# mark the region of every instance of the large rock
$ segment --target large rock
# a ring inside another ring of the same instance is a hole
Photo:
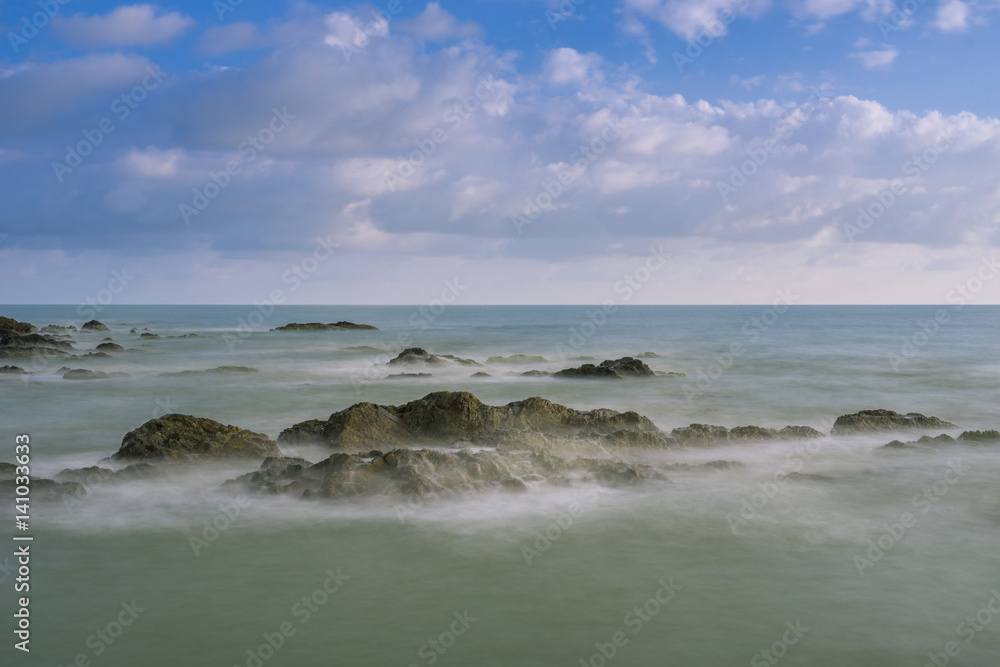
[[[454,364],[473,366],[482,366],[474,360],[460,358],[453,355],[437,355],[430,353],[422,348],[409,348],[402,351],[399,355],[388,362],[389,365],[421,364],[439,366]]]
[[[271,456],[281,456],[280,451],[274,441],[264,435],[208,419],[178,414],[170,414],[149,421],[125,435],[119,451],[111,457],[116,460],[176,460],[188,458],[223,459],[227,458],[260,459]]]
[[[591,364],[583,364],[582,366],[575,368],[564,369],[553,374],[554,377],[565,378],[600,379],[612,379],[619,380],[623,377],[610,368]]]
[[[671,437],[680,444],[684,445],[699,444],[708,444],[720,442],[724,442],[728,440],[728,431],[725,427],[703,424],[692,424],[687,427],[675,428],[671,433]]]
[[[651,421],[633,412],[622,413],[602,409],[582,412],[535,397],[501,406],[488,406],[469,392],[436,392],[401,406],[360,403],[331,415],[320,430],[316,420],[302,423],[285,430],[278,438],[278,442],[322,442],[339,451],[358,452],[417,444],[448,444],[458,440],[476,440],[502,428],[560,435],[587,434],[595,437],[623,430],[657,433],[658,429]]]
[[[118,344],[111,342],[103,342],[96,346],[96,350],[107,353],[110,352],[121,352],[125,351],[125,348]]]
[[[17,366],[7,365],[0,367],[0,374],[21,375],[26,375],[29,373],[27,371]]]
[[[272,329],[272,331],[322,331],[345,330],[378,330],[374,326],[366,324],[360,324],[344,321],[333,323],[292,323]]]
[[[73,369],[67,371],[62,374],[62,378],[65,380],[86,380],[107,379],[111,377],[110,374],[100,371],[95,371],[87,369]]]
[[[28,334],[33,333],[37,330],[36,327],[28,323],[18,321],[14,319],[2,316],[0,316],[0,332],[11,332],[21,334]]]
[[[19,333],[12,331],[0,331],[0,359],[6,358],[11,359],[25,359],[41,357],[53,357],[64,356],[76,350],[70,342],[49,334],[27,333]]]
[[[630,357],[624,357],[616,360],[605,360],[598,365],[590,364],[585,364],[579,367],[566,369],[556,372],[553,376],[564,378],[578,378],[613,379],[643,377],[652,377],[656,374],[643,361]]]
[[[847,435],[920,429],[941,429],[956,428],[955,425],[935,417],[929,417],[916,413],[911,413],[904,415],[888,410],[878,409],[876,410],[865,410],[855,413],[838,417],[831,431],[832,435]]]
[[[92,320],[85,323],[81,326],[80,331],[111,331],[108,327],[102,323],[96,320]]]

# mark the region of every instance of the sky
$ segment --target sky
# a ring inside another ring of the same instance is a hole
[[[758,304],[791,294],[798,304],[947,303],[960,287],[971,303],[1000,304],[996,263],[1000,223],[1000,0],[602,0],[387,0],[369,4],[230,0],[142,4],[77,0],[2,1],[0,11],[0,303],[81,303],[97,297],[119,303],[427,304],[450,289],[459,304]]]

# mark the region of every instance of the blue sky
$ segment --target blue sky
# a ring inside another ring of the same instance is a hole
[[[0,165],[0,303],[80,303],[105,289],[117,271],[131,277],[116,303],[248,303],[280,290],[289,303],[428,303],[449,279],[467,284],[462,303],[601,303],[627,276],[646,278],[627,303],[766,303],[790,288],[801,303],[944,303],[950,291],[976,277],[1000,245],[1000,92],[999,1],[741,0],[392,1],[358,4],[218,0],[162,4],[37,0],[0,4]],[[974,296],[977,303],[1000,303],[1000,282],[986,281]],[[643,270],[652,255],[670,255],[652,274]]]

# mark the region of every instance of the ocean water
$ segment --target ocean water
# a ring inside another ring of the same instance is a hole
[[[669,480],[624,488],[581,486],[401,506],[375,499],[349,502],[253,497],[225,517],[220,483],[257,467],[251,464],[208,465],[159,479],[122,485],[94,485],[80,502],[40,504],[32,512],[32,653],[13,651],[11,633],[1,651],[3,665],[150,665],[478,665],[937,665],[996,666],[1000,652],[1000,581],[1000,449],[963,445],[902,451],[881,449],[895,435],[880,434],[797,442],[734,444],[628,455],[654,465],[732,460],[745,467],[668,473]],[[74,334],[77,348],[87,352],[107,336],[130,350],[107,359],[12,362],[36,373],[26,378],[0,377],[3,460],[12,461],[15,434],[30,433],[34,474],[50,478],[61,470],[93,465],[116,451],[125,433],[166,412],[193,414],[276,436],[283,428],[364,402],[400,404],[440,390],[467,390],[493,406],[537,395],[578,409],[636,410],[666,431],[693,423],[767,426],[808,425],[828,433],[836,416],[874,407],[938,416],[964,429],[1000,428],[1000,307],[779,307],[622,307],[609,314],[598,307],[283,307],[263,312],[252,307],[110,306],[95,314],[112,332]],[[653,370],[684,375],[614,383],[520,376],[526,369],[550,370],[642,353]],[[430,369],[431,378],[389,378],[385,361],[411,345],[485,364]],[[76,306],[5,306],[0,314],[36,324],[82,324]],[[342,320],[374,324],[380,331],[268,332],[285,323]],[[62,366],[125,373],[111,379],[70,382],[55,373]],[[12,613],[12,545],[0,552],[4,613]],[[260,372],[235,375],[162,375],[227,365],[251,366]],[[547,361],[486,363],[489,356],[538,355]],[[306,446],[284,450],[317,461],[329,454]],[[134,326],[164,336],[156,341],[128,334]],[[806,475],[775,482],[775,473],[792,471]],[[196,549],[191,538],[214,538]]]

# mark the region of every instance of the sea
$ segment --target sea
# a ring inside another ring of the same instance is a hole
[[[810,426],[828,435],[819,440],[731,443],[616,454],[667,470],[664,480],[615,487],[588,483],[407,503],[387,499],[317,500],[233,494],[221,484],[258,466],[244,461],[191,466],[174,475],[121,484],[89,483],[78,497],[31,505],[30,593],[14,593],[18,573],[13,508],[4,511],[0,567],[5,626],[2,665],[173,667],[377,666],[545,667],[794,665],[859,667],[1000,665],[1000,445],[959,443],[885,449],[890,440],[915,440],[926,432],[830,436],[837,416],[877,408],[938,417],[956,425],[928,435],[1000,428],[1000,306],[790,306],[778,303],[736,307],[452,306],[437,302],[422,306],[0,306],[0,314],[43,327],[101,320],[111,331],[71,334],[81,356],[108,338],[127,349],[108,358],[5,360],[34,374],[0,376],[0,460],[13,462],[16,435],[30,435],[31,475],[50,479],[64,469],[109,464],[126,433],[166,413],[188,413],[275,437],[295,422],[324,418],[359,402],[399,405],[437,391],[469,391],[491,406],[538,396],[580,410],[606,408],[643,414],[665,432],[694,423],[726,426]],[[638,355],[658,376],[618,381],[522,376],[528,370],[549,371]],[[421,369],[388,367],[387,361],[412,346],[477,362]],[[369,323],[379,329],[281,333],[272,329],[295,321]],[[15,598],[30,595],[30,654],[15,649]],[[65,367],[105,371],[107,379],[67,381],[58,372]],[[332,453],[315,445],[299,445],[282,451],[318,462]],[[176,374],[239,365],[258,372]],[[425,372],[430,377],[388,377],[401,372]],[[712,460],[736,464],[699,469]]]

